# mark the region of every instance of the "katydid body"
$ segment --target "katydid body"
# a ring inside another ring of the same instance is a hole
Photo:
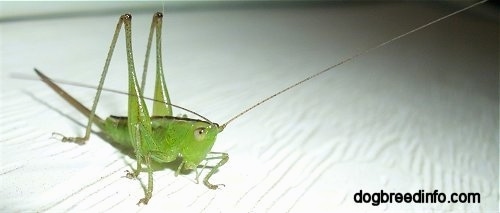
[[[62,97],[89,118],[85,137],[67,137],[57,133],[53,134],[61,136],[63,142],[84,143],[89,139],[92,124],[97,125],[107,137],[114,142],[130,148],[134,151],[138,167],[126,177],[135,178],[142,171],[141,167],[145,164],[148,175],[148,184],[144,198],[140,199],[139,203],[147,204],[152,195],[153,185],[151,162],[153,160],[162,163],[172,162],[180,157],[182,160],[176,172],[176,176],[183,169],[196,169],[201,162],[206,159],[208,154],[218,155],[209,159],[219,159],[219,161],[204,178],[203,182],[209,189],[217,189],[220,185],[210,184],[209,179],[219,167],[227,162],[229,156],[225,153],[210,153],[211,149],[216,139],[217,134],[224,129],[217,124],[207,121],[172,116],[172,109],[163,73],[161,62],[161,35],[162,13],[156,13],[153,17],[148,43],[142,85],[139,86],[134,66],[131,42],[131,14],[126,14],[121,16],[117,25],[100,80],[92,108],[88,109],[54,83],[39,71],[35,69],[40,78]],[[96,108],[118,36],[123,24],[125,31],[129,81],[128,117],[111,116],[104,120],[95,115]],[[147,66],[154,31],[156,31],[156,76],[153,107],[153,112],[150,116],[144,100],[142,91],[145,85]],[[199,174],[195,177],[198,181]]]
[[[158,162],[171,162],[179,156],[183,158],[184,169],[194,169],[201,161],[205,159],[206,154],[210,151],[215,141],[217,135],[220,129],[218,124],[190,118],[167,116],[155,116],[151,118],[152,136],[154,140],[151,144],[141,148],[146,149],[141,151],[146,152],[150,152],[152,159]],[[116,143],[133,150],[137,148],[131,138],[129,133],[128,118],[120,116],[110,116],[104,120],[94,114],[93,119],[93,123],[101,129],[105,136],[110,138],[112,142]],[[42,80],[46,83],[66,100],[86,116],[90,117],[91,111],[85,107],[61,88],[52,82],[49,78],[39,71],[35,70]]]

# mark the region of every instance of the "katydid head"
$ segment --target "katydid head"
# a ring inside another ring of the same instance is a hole
[[[207,154],[211,151],[211,149],[215,142],[217,135],[221,130],[218,124],[209,122],[201,121],[192,121],[186,123],[184,137],[185,138],[182,142],[180,149],[180,153],[182,156],[185,169],[194,169],[205,159]]]

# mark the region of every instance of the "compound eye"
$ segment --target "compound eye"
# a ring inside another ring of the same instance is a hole
[[[206,128],[202,127],[198,127],[200,128],[196,128],[194,132],[194,136],[197,141],[201,141],[205,138],[206,134]]]

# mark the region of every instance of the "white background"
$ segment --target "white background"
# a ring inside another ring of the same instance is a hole
[[[480,12],[460,14],[354,60],[284,94],[241,117],[220,134],[213,151],[228,152],[231,160],[213,176],[212,182],[226,184],[225,188],[213,191],[193,182],[194,173],[178,177],[168,168],[155,172],[153,197],[147,206],[135,206],[143,194],[140,182],[121,177],[136,163],[95,134],[82,146],[50,139],[52,131],[74,136],[84,134],[85,118],[41,82],[15,79],[11,74],[34,75],[32,68],[37,67],[51,77],[96,85],[118,17],[125,12],[132,12],[136,69],[141,70],[152,12],[163,10],[161,4],[141,5],[118,3],[2,3],[1,36],[1,129],[0,210],[5,211],[135,211],[284,212],[352,210],[359,211],[412,210],[498,211],[498,23]],[[289,85],[359,52],[446,14],[458,8],[445,4],[354,4],[340,3],[313,7],[291,4],[231,6],[215,3],[200,6],[166,5],[163,35],[164,64],[169,92],[174,103],[184,106],[221,123],[253,104]],[[416,192],[421,189],[430,192],[481,192],[481,204],[383,204],[376,206],[354,203],[353,198],[355,192]],[[118,43],[105,86],[126,91],[126,63],[122,36]],[[97,111],[101,117],[126,114],[126,96],[104,93]],[[63,86],[85,105],[90,107],[95,91],[77,87]],[[49,14],[38,9],[49,8]],[[144,182],[147,178],[145,173],[140,176]]]

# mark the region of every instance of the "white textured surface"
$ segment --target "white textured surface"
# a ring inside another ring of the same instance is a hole
[[[169,168],[154,173],[155,187],[150,205],[137,207],[135,203],[144,195],[139,182],[122,177],[134,162],[94,134],[86,145],[64,144],[49,138],[53,131],[71,135],[83,135],[85,119],[41,82],[8,78],[11,73],[31,74],[34,65],[53,78],[77,81],[96,85],[119,13],[105,16],[1,23],[1,130],[0,207],[2,211],[139,211],[278,212],[353,210],[359,211],[410,210],[498,211],[498,56],[498,24],[474,15],[461,14],[348,63],[271,101],[235,121],[219,137],[213,151],[229,152],[230,160],[214,177],[212,181],[226,184],[225,188],[214,191],[193,183],[194,173],[176,178]],[[290,84],[358,52],[450,12],[439,8],[412,4],[381,5],[341,6],[326,8],[221,9],[169,12],[164,17],[164,51],[167,83],[174,103],[194,110],[221,124],[246,107]],[[382,204],[378,206],[353,203],[353,194],[361,189],[370,192],[385,191],[414,193],[419,190],[447,192],[481,192],[481,204]],[[152,11],[147,14],[134,14],[133,29],[136,68],[141,67]],[[126,68],[123,44],[120,40],[105,87],[125,90]],[[97,114],[103,116],[126,113],[126,96],[105,93]],[[89,106],[95,91],[65,86],[78,99]]]

